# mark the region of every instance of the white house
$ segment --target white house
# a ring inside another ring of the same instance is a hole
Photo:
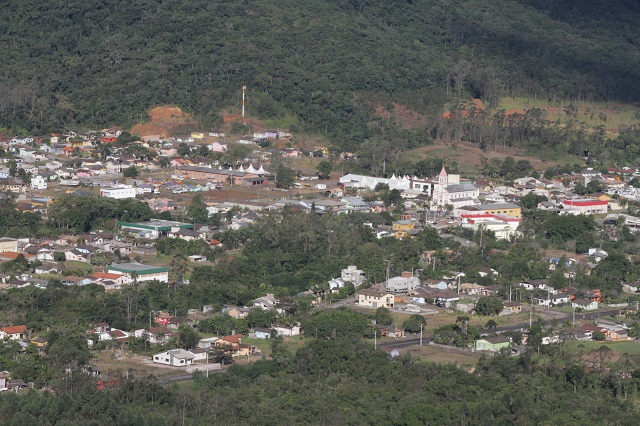
[[[285,336],[289,337],[299,335],[300,333],[300,326],[298,325],[294,325],[290,326],[285,324],[274,324],[273,329],[277,332],[278,336]]]
[[[46,178],[40,175],[37,175],[33,177],[32,176],[30,185],[31,189],[40,190],[46,190],[48,186]]]
[[[174,349],[154,355],[153,358],[153,362],[166,365],[181,367],[185,367],[194,363],[195,355],[189,351],[181,349]]]
[[[121,199],[136,198],[136,188],[131,185],[117,185],[109,188],[100,189],[100,196],[108,198]]]

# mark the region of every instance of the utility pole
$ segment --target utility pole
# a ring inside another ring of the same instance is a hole
[[[420,345],[422,348],[423,344],[423,324],[420,324]]]
[[[244,85],[242,85],[242,118],[244,123],[245,113],[245,96],[246,86]]]
[[[575,309],[576,309],[574,306],[573,311],[573,320],[572,324],[575,325]]]
[[[377,350],[377,331],[374,327],[374,349]]]
[[[533,306],[533,295],[531,295],[531,302],[530,317],[529,326],[531,329],[532,325],[532,315],[534,307]]]

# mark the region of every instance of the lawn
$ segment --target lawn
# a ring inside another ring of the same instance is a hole
[[[640,344],[632,341],[610,342],[588,341],[574,341],[566,343],[578,349],[582,347],[588,350],[592,350],[600,348],[602,346],[608,347],[615,352],[633,354],[640,354]]]
[[[259,349],[262,354],[269,355],[271,354],[271,339],[261,339],[245,337],[242,339],[242,343],[254,346]],[[293,337],[284,337],[284,342],[286,349],[293,353],[294,353],[300,348],[305,345],[308,339],[303,338],[299,336]]]
[[[402,351],[417,357],[424,361],[439,363],[454,363],[474,366],[482,354],[476,352],[475,353],[458,348],[445,348],[438,346],[430,345],[426,345],[421,347],[415,346]]]

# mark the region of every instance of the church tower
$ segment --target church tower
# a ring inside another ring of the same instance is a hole
[[[438,181],[439,185],[447,185],[448,183],[448,175],[445,169],[444,164],[438,177]]]

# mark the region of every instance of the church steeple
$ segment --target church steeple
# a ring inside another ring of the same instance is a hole
[[[448,182],[448,175],[446,171],[444,164],[438,177],[438,181],[440,185],[446,185]]]

